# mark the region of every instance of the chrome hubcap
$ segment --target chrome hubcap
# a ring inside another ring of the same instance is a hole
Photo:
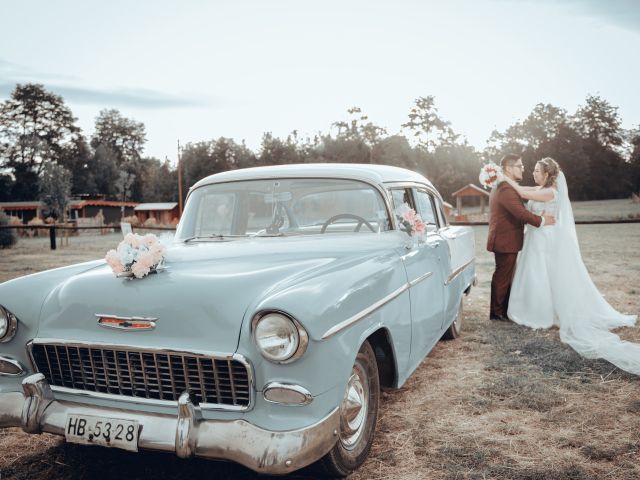
[[[361,437],[365,427],[368,410],[368,398],[369,388],[366,374],[359,365],[356,364],[353,369],[352,374],[348,382],[344,397],[341,406],[341,426],[340,439],[343,446],[348,449],[352,449]]]

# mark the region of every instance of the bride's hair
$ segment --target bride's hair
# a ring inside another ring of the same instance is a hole
[[[543,186],[545,188],[550,187],[555,184],[557,178],[561,170],[560,166],[555,160],[550,157],[546,157],[537,162],[541,165],[543,172],[548,174],[547,180]]]

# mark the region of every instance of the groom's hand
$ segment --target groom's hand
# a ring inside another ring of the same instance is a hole
[[[541,214],[544,220],[544,226],[550,226],[555,224],[555,217],[551,215],[546,214],[546,213],[544,210]]]

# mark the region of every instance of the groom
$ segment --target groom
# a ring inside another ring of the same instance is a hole
[[[555,224],[554,216],[546,215],[539,216],[532,213],[525,208],[521,198],[513,187],[506,182],[501,182],[490,194],[489,206],[490,213],[487,251],[494,252],[496,268],[492,278],[491,289],[490,319],[508,321],[507,312],[510,290],[515,271],[517,255],[523,245],[524,225],[529,224],[535,227]],[[503,174],[518,183],[522,180],[524,167],[520,156],[513,154],[507,154],[501,160]]]

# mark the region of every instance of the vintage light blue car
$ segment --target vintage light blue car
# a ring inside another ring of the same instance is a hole
[[[461,327],[462,298],[475,281],[473,230],[468,227],[447,225],[440,195],[426,178],[409,170],[379,165],[312,164],[252,168],[221,173],[205,178],[191,188],[182,219],[161,268],[143,278],[118,278],[103,259],[30,275],[0,284],[0,427],[21,426],[26,433],[50,432],[72,442],[139,450],[174,451],[180,458],[193,456],[232,460],[262,473],[285,474],[317,461],[331,476],[346,476],[365,460],[373,440],[381,387],[398,389],[442,337],[457,338]],[[414,209],[426,223],[426,235],[418,239],[397,214]]]

